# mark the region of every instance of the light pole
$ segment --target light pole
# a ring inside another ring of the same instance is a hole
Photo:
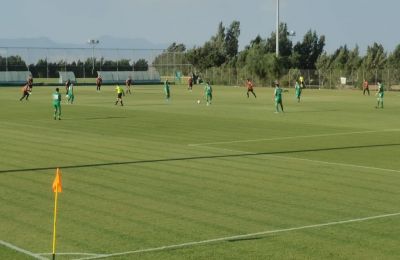
[[[99,44],[99,40],[89,39],[88,42],[89,46],[90,44],[92,48],[92,76],[94,73],[94,62],[95,64],[94,57],[94,49],[97,44]]]
[[[279,57],[279,0],[276,0],[276,57]]]

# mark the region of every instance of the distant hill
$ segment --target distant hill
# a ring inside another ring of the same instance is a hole
[[[59,43],[52,40],[46,37],[37,37],[35,38],[26,38],[4,39],[0,38],[0,47],[24,47],[47,48],[86,48],[90,47],[87,43],[87,39],[80,44],[66,43]],[[167,48],[169,44],[153,43],[145,39],[139,38],[121,38],[109,36],[102,36],[96,39],[100,42],[97,48],[136,49],[163,49]]]

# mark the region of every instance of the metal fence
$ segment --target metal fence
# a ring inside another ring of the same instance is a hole
[[[189,74],[192,70],[192,66],[185,61],[183,53],[167,52],[161,49],[122,49],[100,48],[46,48],[24,47],[0,47],[0,71],[31,71],[34,77],[47,79],[57,77],[59,71],[73,71],[77,78],[92,78],[97,76],[97,71],[125,71],[134,70],[135,63],[141,60],[146,62],[148,66],[153,68],[158,71],[162,75],[174,75],[178,70],[183,74]]]
[[[89,79],[85,82],[91,82],[93,78],[97,76],[97,71],[127,71],[134,70],[134,64],[140,60],[144,60],[150,68],[158,71],[161,77],[174,80],[178,74],[182,76],[180,83],[185,84],[186,78],[194,73],[205,81],[210,81],[214,84],[222,85],[239,86],[243,85],[246,79],[250,78],[259,86],[268,87],[273,86],[274,80],[279,80],[283,87],[293,87],[295,80],[302,76],[304,77],[306,86],[312,88],[360,88],[364,79],[368,80],[371,85],[375,85],[377,81],[381,81],[390,89],[397,89],[400,85],[400,71],[396,69],[355,70],[351,71],[331,70],[303,70],[293,69],[281,71],[279,78],[273,77],[261,78],[251,73],[245,68],[238,68],[228,67],[212,68],[200,71],[195,68],[187,61],[184,52],[170,52],[160,49],[123,49],[95,48],[91,48],[47,48],[25,47],[0,47],[0,71],[30,71],[35,79],[35,83],[40,83],[40,78],[44,81],[54,78],[58,78],[59,72],[73,71],[78,79]]]
[[[239,86],[244,85],[245,79],[252,79],[256,85],[263,87],[272,87],[277,79],[283,87],[294,87],[296,78],[297,80],[301,76],[304,78],[306,86],[309,88],[323,88],[327,89],[348,88],[361,88],[364,80],[368,81],[370,85],[374,86],[379,81],[384,83],[384,85],[390,89],[395,90],[400,89],[400,70],[396,69],[389,69],[371,70],[367,71],[362,69],[353,71],[329,70],[324,71],[314,70],[303,70],[293,69],[282,71],[281,76],[277,77],[261,78],[254,74],[249,73],[245,68],[210,68],[199,73],[201,78],[214,84]]]

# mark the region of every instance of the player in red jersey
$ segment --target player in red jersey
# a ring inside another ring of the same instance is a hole
[[[100,75],[98,75],[98,77],[96,79],[96,83],[97,91],[101,91],[100,90],[102,83],[102,79]]]
[[[254,96],[256,99],[256,94],[254,92],[254,86],[253,82],[249,79],[248,78],[246,82],[247,90],[247,96],[249,99],[249,92],[251,92]]]
[[[125,81],[126,89],[126,93],[127,93],[131,94],[131,90],[130,90],[132,82],[132,81],[131,77],[127,77],[129,78]]]
[[[189,77],[188,82],[188,90],[192,91],[193,83],[193,78],[191,77]]]

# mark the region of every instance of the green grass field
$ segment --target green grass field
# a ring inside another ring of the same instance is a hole
[[[53,120],[51,100],[52,87],[35,87],[29,102],[19,102],[20,88],[0,88],[0,201],[0,259],[51,258],[54,196],[51,187],[57,166],[62,170],[63,192],[58,196],[57,259],[105,258],[110,259],[398,259],[400,252],[400,162],[398,158],[400,145],[400,93],[386,92],[384,109],[375,109],[375,96],[362,96],[361,91],[341,90],[304,90],[301,104],[295,101],[293,89],[284,94],[285,113],[275,114],[271,88],[256,88],[257,99],[245,97],[245,88],[215,87],[213,104],[207,107],[202,98],[202,87],[197,86],[189,93],[184,86],[171,86],[172,100],[167,104],[161,86],[134,87],[134,94],[124,97],[125,107],[114,106],[115,94],[112,86],[105,86],[99,94],[91,87],[75,87],[75,104],[67,105],[63,100],[61,121]]]

